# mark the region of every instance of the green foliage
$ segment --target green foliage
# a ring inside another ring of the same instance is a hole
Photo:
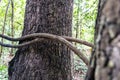
[[[3,65],[0,65],[0,80],[8,80],[8,75],[7,70],[7,66]]]
[[[14,33],[15,36],[20,36],[21,35],[21,31],[23,28],[24,13],[25,11],[25,0],[14,0],[14,23],[13,21],[14,27],[14,31],[15,35]],[[8,1],[10,0],[2,0],[0,4],[0,18],[1,16],[0,21],[0,31],[1,33],[4,21],[5,14],[6,8],[8,5]],[[5,34],[10,35],[11,33],[11,23],[12,11],[11,2],[8,10],[8,12],[6,22],[5,30]]]
[[[14,32],[13,31],[14,37],[18,37],[22,35],[21,34],[23,27],[24,16],[25,8],[25,0],[13,0],[14,2],[14,14],[13,18],[14,18],[13,26]],[[2,33],[2,31],[4,23],[5,16],[7,5],[8,7],[9,0],[2,0],[0,3],[0,33]],[[5,30],[4,34],[10,36],[12,36],[12,28],[11,24],[12,10],[11,4],[10,2],[9,7],[6,17],[7,15],[6,19]],[[10,49],[4,48],[3,49],[3,54],[6,53],[4,54],[8,53],[6,54],[10,53]],[[11,42],[4,40],[4,43],[11,43]],[[15,42],[14,44],[16,44]],[[15,49],[14,50],[15,52]]]
[[[97,3],[99,3],[95,0],[74,0],[74,4],[73,19],[73,35],[74,37],[77,33],[78,34],[77,38],[79,38],[93,43],[94,31],[95,20],[97,12],[96,8],[97,10]],[[76,34],[77,29],[78,31]],[[77,27],[78,25],[78,29]]]
[[[13,0],[14,2],[14,19],[13,26],[14,30],[13,34],[14,32],[14,37],[18,37],[22,35],[21,34],[23,27],[24,16],[25,8],[25,1],[27,0]],[[1,57],[0,60],[0,80],[8,80],[8,76],[7,67],[5,64],[7,64],[7,62],[8,62],[6,58],[10,58],[8,57],[7,57],[10,53],[11,49],[5,48],[3,48],[3,52]],[[1,0],[0,5],[0,33],[2,33],[3,25],[4,25],[4,21],[6,9],[8,5],[8,1],[10,0]],[[11,36],[12,32],[11,27],[12,29],[11,24],[12,10],[11,3],[10,3],[7,16],[6,21],[5,29],[5,33],[3,34],[10,36]],[[4,43],[10,43],[10,44],[12,43],[6,40],[4,40]],[[15,54],[15,50],[14,48],[14,52]],[[15,42],[14,44],[16,44]]]

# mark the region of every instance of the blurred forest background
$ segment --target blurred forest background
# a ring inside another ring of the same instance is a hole
[[[91,43],[95,42],[94,41],[94,28],[97,11],[97,8],[98,0],[74,0],[73,15],[73,26],[72,33],[74,38],[76,38],[87,41]],[[9,35],[7,36],[16,37],[20,37],[23,29],[23,27],[25,7],[26,0],[0,0],[0,34]],[[8,80],[8,73],[7,71],[8,67],[8,63],[13,57],[15,53],[16,49],[7,48],[3,47],[0,46],[0,80]],[[84,78],[87,68],[83,62],[75,55],[73,55],[74,57],[74,63],[73,61],[74,67],[73,66],[74,72],[74,80],[81,80],[79,79]],[[91,53],[92,48],[83,45],[72,43],[75,44],[78,49],[89,58]],[[17,44],[19,43],[12,42],[12,43],[6,40],[0,38],[0,41],[6,43]]]

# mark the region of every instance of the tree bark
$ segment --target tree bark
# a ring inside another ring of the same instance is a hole
[[[118,0],[99,0],[99,9],[97,21],[98,21],[96,25],[96,32],[95,36],[97,36],[95,40],[96,40],[95,45],[95,51],[93,52],[94,54],[92,55],[90,64],[86,78],[86,80],[119,80],[120,78],[120,65],[118,61],[120,61],[120,25],[119,27],[120,23],[120,13],[119,15],[120,11],[120,1]]]
[[[43,42],[32,44],[32,45],[20,48],[16,53],[15,57],[13,58],[9,64],[9,80],[72,80],[71,71],[71,58],[70,51],[66,46],[55,41],[50,40],[48,39],[49,40],[44,40]],[[27,0],[26,5],[25,18],[24,23],[24,27],[22,35],[23,36],[34,33],[49,33],[58,35],[62,36],[63,35],[67,36],[71,36],[72,17],[72,12],[73,0]],[[26,42],[32,40],[32,39],[21,41],[19,42],[21,43]]]

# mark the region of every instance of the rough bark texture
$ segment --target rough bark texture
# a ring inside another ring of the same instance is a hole
[[[38,43],[28,46],[22,48],[17,51],[15,56],[9,64],[9,80],[72,80],[71,73],[71,61],[70,50],[65,46],[55,41],[50,41],[49,39],[42,42],[43,43]],[[56,34],[57,35],[62,35],[71,36],[72,17],[72,8],[73,0],[27,0],[26,4],[26,8],[24,25],[24,29],[22,35],[22,36],[34,33],[39,33],[39,32]],[[25,41],[21,41],[20,43],[22,43],[30,40],[23,40]]]
[[[99,1],[100,7],[100,11],[99,15],[100,13],[99,19],[97,23],[97,27],[99,28],[96,28],[98,32],[96,32],[97,36],[96,42],[95,45],[95,51],[93,56],[92,54],[92,58],[91,60],[92,62],[90,64],[87,75],[86,80],[119,80],[120,78],[120,62],[119,64],[120,58],[120,7],[119,3],[120,5],[120,0],[101,0]],[[92,78],[91,76],[92,74]]]

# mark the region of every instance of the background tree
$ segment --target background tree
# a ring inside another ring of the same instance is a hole
[[[88,73],[86,77],[86,80],[119,80],[120,76],[120,70],[119,72],[120,66],[118,65],[120,65],[118,61],[120,60],[120,44],[119,46],[120,40],[119,42],[120,38],[120,25],[119,27],[120,21],[119,23],[120,17],[119,13],[120,9],[120,1],[118,0],[100,0],[99,3],[98,16],[96,24],[96,35],[98,36],[94,38],[96,38],[95,49],[91,58],[90,67],[89,65]]]
[[[42,41],[42,42],[34,44],[30,46],[24,47],[20,49],[17,51],[15,56],[9,64],[9,80],[32,80],[70,80],[72,79],[71,74],[71,59],[70,52],[67,47],[55,41],[46,40]],[[73,1],[71,0],[42,0],[38,1],[34,0],[27,0],[26,5],[25,17],[24,24],[24,29],[22,35],[22,36],[34,33],[40,33],[38,32],[45,33],[50,33],[58,35],[62,35],[71,36],[72,17],[72,7]],[[31,41],[29,40],[25,40],[20,42],[21,43],[28,41]]]

